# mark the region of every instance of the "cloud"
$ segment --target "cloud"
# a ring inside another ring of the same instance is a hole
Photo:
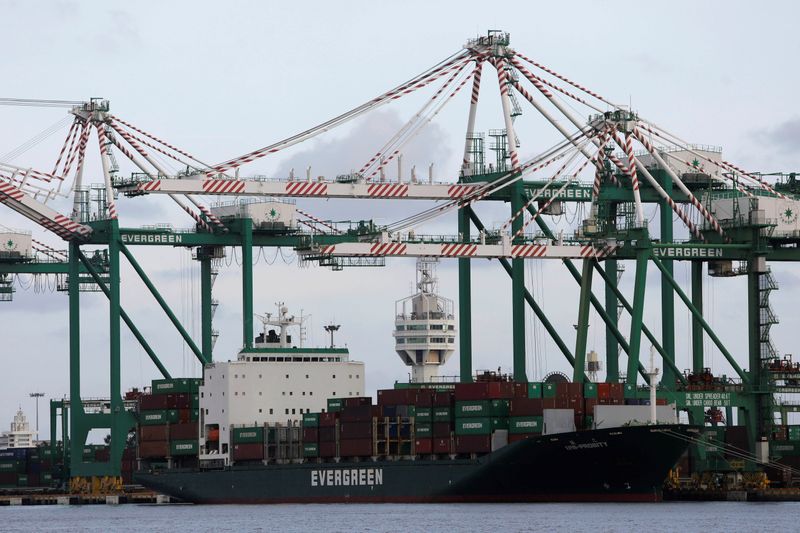
[[[755,133],[756,138],[765,145],[771,145],[777,153],[784,155],[795,155],[800,153],[800,117],[793,117],[773,127],[760,130]]]

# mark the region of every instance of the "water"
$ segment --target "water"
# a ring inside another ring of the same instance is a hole
[[[716,531],[733,532],[772,531],[779,533],[798,530],[797,514],[800,510],[800,503],[690,503],[649,504],[491,504],[401,505],[390,504],[352,505],[195,506],[191,505],[49,506],[0,508],[0,531],[115,532],[155,532],[159,531],[226,532],[268,531],[295,532],[325,531],[346,533],[416,531],[428,533],[465,531],[500,533],[528,531],[567,532],[630,532],[647,531],[670,532]]]

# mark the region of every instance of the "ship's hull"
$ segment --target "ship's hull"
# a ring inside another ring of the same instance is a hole
[[[694,431],[690,426],[661,425],[606,429],[535,437],[513,443],[493,453],[473,459],[458,459],[338,462],[235,467],[223,470],[139,472],[135,477],[138,482],[162,493],[193,503],[325,503],[368,502],[401,503],[583,501],[660,501],[662,482],[687,447],[687,442],[677,436]]]

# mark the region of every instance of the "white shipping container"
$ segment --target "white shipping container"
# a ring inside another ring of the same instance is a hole
[[[543,409],[543,421],[544,423],[543,434],[547,435],[552,434],[572,432],[576,431],[574,416],[575,416],[574,409]]]
[[[596,429],[620,427],[627,425],[643,425],[649,423],[651,412],[651,406],[647,405],[595,405],[594,422]],[[670,405],[662,406],[656,406],[656,418],[658,423],[663,424],[676,424],[678,420],[676,412],[675,405]]]

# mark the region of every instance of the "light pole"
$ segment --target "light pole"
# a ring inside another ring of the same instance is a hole
[[[338,331],[341,325],[337,325],[331,324],[329,325],[323,326],[325,330],[330,333],[330,347],[334,349],[334,332]]]
[[[34,392],[29,394],[30,397],[35,398],[36,404],[36,438],[39,439],[39,413],[38,402],[40,398],[44,396],[44,392]]]

